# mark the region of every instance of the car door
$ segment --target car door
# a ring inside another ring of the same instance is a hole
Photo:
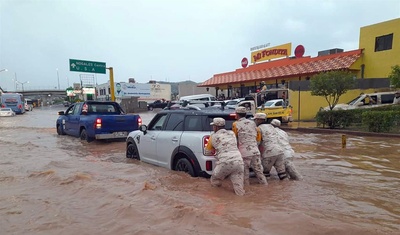
[[[163,114],[158,114],[154,117],[150,123],[146,132],[140,139],[139,153],[140,153],[141,160],[154,164],[159,165],[158,161],[156,145],[157,143],[157,138],[159,134],[163,131],[165,124],[167,116],[167,112]]]
[[[171,113],[168,118],[164,130],[160,132],[156,138],[156,142],[157,156],[159,165],[167,168],[171,168],[171,157],[173,152],[180,144],[181,136],[183,132],[183,128],[184,114],[182,113]]]
[[[70,135],[74,135],[72,133],[72,124],[70,120],[70,119],[73,115],[74,107],[75,109],[76,104],[72,105],[74,106],[69,107],[66,111],[61,123],[66,134]]]
[[[69,115],[69,123],[71,135],[75,136],[79,136],[80,129],[79,124],[80,118],[80,114],[82,103],[78,103],[74,105],[74,107],[73,111],[71,115]]]

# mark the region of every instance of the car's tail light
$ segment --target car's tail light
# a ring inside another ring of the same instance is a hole
[[[142,124],[142,120],[139,116],[138,118],[138,126],[141,126]]]
[[[228,116],[235,117],[236,117],[236,113],[232,113]]]
[[[96,129],[100,129],[102,126],[102,120],[99,118],[97,118],[95,123],[95,127]]]
[[[215,155],[215,151],[208,151],[207,152],[206,147],[209,141],[209,137],[211,136],[207,135],[203,137],[203,155],[207,156],[211,156]]]
[[[22,105],[20,103],[18,106],[19,109],[22,109]]]
[[[5,105],[4,104],[0,107],[5,108]]]
[[[206,161],[206,171],[212,171],[212,161]]]

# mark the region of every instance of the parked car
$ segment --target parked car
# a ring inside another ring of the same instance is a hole
[[[138,159],[142,161],[163,167],[173,170],[186,172],[194,177],[200,176],[209,177],[215,167],[215,159],[213,155],[206,153],[205,148],[212,130],[210,124],[215,117],[221,117],[226,119],[226,128],[231,129],[236,116],[234,110],[212,107],[202,108],[193,105],[189,105],[177,109],[165,109],[159,112],[151,121],[148,126],[144,125],[140,126],[140,130],[134,131],[130,133],[126,141],[126,157]]]
[[[272,99],[274,100],[269,100],[265,102],[265,103],[258,107],[259,108],[266,108],[279,107],[283,106],[284,102],[283,99]]]
[[[163,109],[167,106],[169,102],[164,100],[157,100],[153,102],[148,104],[147,105],[148,110],[152,110],[156,108],[160,108]]]
[[[24,107],[26,111],[33,111],[33,101],[30,99],[25,99],[24,102]]]
[[[190,101],[194,100],[199,101],[215,101],[217,100],[216,97],[210,94],[200,94],[196,95],[192,95],[179,97],[181,98],[178,100],[182,101],[187,100],[185,101]]]
[[[1,108],[0,111],[0,116],[14,116],[16,115],[14,111],[10,108]]]
[[[73,103],[65,112],[63,111],[58,112],[59,116],[56,122],[56,126],[58,135],[65,135],[65,134],[78,137],[89,142],[95,139],[107,139],[126,138],[131,131],[137,130],[142,123],[142,119],[139,115],[127,114],[123,111],[119,104],[115,102],[86,101],[86,102]]]
[[[225,102],[225,106],[228,108],[232,108],[232,109],[236,108],[237,104],[244,100],[246,98],[236,98],[238,99],[229,100]]]
[[[68,107],[72,104],[68,101],[63,101],[63,102],[64,107]]]
[[[361,94],[349,102],[345,104],[338,104],[332,109],[335,110],[344,110],[353,109],[366,108],[370,108],[393,104],[393,100],[395,96],[395,91],[391,91],[393,92],[380,92],[364,94],[364,93]],[[323,108],[325,111],[330,110],[329,106]]]

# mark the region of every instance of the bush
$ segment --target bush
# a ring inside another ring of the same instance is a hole
[[[346,128],[350,126],[355,123],[360,123],[361,121],[361,114],[362,112],[358,110],[336,110],[324,111],[322,110],[317,113],[316,117],[316,121],[318,126],[322,125],[323,127],[327,126],[332,129],[337,128]]]
[[[394,129],[399,128],[400,124],[400,105],[389,105],[373,108],[364,109],[342,110],[336,110],[326,111],[322,110],[317,113],[315,118],[318,126],[322,126],[323,128],[328,127],[332,129],[339,128],[347,128],[351,126],[362,126],[366,127],[369,131],[378,132],[388,132]]]
[[[399,127],[400,123],[400,111],[398,110],[380,111],[371,110],[371,111],[364,112],[362,115],[362,120],[363,126],[367,127],[368,131],[375,132],[389,132],[398,127]]]

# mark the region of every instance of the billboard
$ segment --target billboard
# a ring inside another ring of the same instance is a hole
[[[150,97],[150,91],[151,93],[150,86],[152,84],[147,84],[129,83],[121,82],[119,83],[115,83],[114,86],[115,96],[116,98],[129,97]]]
[[[251,62],[254,63],[273,59],[290,56],[291,52],[291,43],[286,43],[288,44],[285,44],[273,47],[267,48],[262,49],[257,51],[253,51],[251,54]]]

